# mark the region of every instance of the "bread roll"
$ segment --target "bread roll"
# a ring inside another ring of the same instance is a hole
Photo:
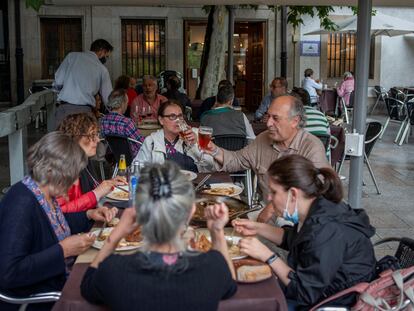
[[[271,268],[267,265],[264,264],[260,265],[243,265],[237,268],[237,280],[241,282],[257,282],[268,278],[272,275]]]

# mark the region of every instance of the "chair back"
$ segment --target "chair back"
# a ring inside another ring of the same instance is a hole
[[[245,136],[241,135],[217,135],[215,136],[214,137],[214,143],[218,146],[227,150],[234,151],[240,150],[240,149],[244,148],[247,144],[247,139]]]
[[[386,99],[385,97],[385,102],[387,109],[388,114],[391,120],[403,121],[406,117],[407,113],[406,108],[406,106],[403,101],[393,97],[387,97]]]
[[[312,134],[315,136],[319,138],[323,144],[326,152],[328,152],[330,148],[331,139],[331,135],[327,134],[322,134],[323,133],[319,134]]]
[[[404,102],[405,100],[406,94],[400,90],[396,88],[392,87],[394,88],[390,88],[389,92],[390,96]]]
[[[410,124],[413,125],[414,125],[414,100],[411,100],[406,103],[407,107],[407,111],[409,118]]]
[[[118,163],[119,163],[121,153],[122,154],[126,155],[125,156],[127,167],[128,165],[129,167],[132,162],[133,158],[131,149],[127,137],[125,137],[114,135],[105,135],[105,138],[111,151],[113,154],[117,164]]]
[[[367,125],[365,135],[365,152],[367,156],[368,158],[373,148],[381,133],[383,128],[381,123],[377,121],[372,121],[367,123]]]

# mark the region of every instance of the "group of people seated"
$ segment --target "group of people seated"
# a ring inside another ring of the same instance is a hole
[[[255,136],[246,117],[240,110],[234,109],[234,90],[228,83],[221,83],[213,105],[201,114],[201,125],[211,126],[219,136],[231,132],[249,137],[251,142],[240,151],[229,151],[210,142],[205,151],[205,165],[199,165],[200,151],[197,140],[197,130],[188,125],[184,131],[179,124],[184,118],[184,106],[179,96],[168,99],[156,93],[156,80],[146,76],[143,85],[143,93],[132,99],[127,89],[114,89],[106,104],[109,112],[98,121],[92,114],[80,113],[67,116],[56,131],[46,135],[30,148],[28,155],[28,175],[20,182],[12,186],[0,204],[0,291],[13,296],[25,296],[35,293],[61,290],[70,273],[75,258],[91,246],[96,237],[88,233],[94,221],[110,221],[119,211],[115,208],[105,207],[97,203],[117,186],[127,184],[122,176],[103,181],[98,178],[91,159],[96,155],[101,136],[122,132],[133,138],[135,159],[146,164],[141,173],[136,196],[136,208],[125,208],[120,220],[82,279],[81,293],[90,303],[107,305],[111,310],[127,310],[138,304],[142,310],[216,310],[220,300],[232,297],[237,291],[234,267],[229,256],[223,228],[230,222],[226,204],[219,203],[206,208],[205,214],[213,248],[204,254],[189,249],[187,245],[190,220],[195,211],[195,195],[193,186],[179,170],[235,172],[250,168],[258,177],[259,187],[265,206],[256,220],[236,219],[231,224],[242,237],[239,245],[242,253],[268,264],[278,279],[285,293],[290,310],[306,310],[325,298],[360,282],[369,282],[374,278],[376,261],[370,239],[375,233],[364,210],[355,210],[343,202],[343,193],[341,181],[328,162],[324,147],[312,131],[328,131],[329,125],[313,107],[309,91],[296,87],[291,94],[287,94],[287,81],[281,77],[272,81],[270,94],[264,99],[262,108],[256,116],[266,122],[267,130]],[[140,226],[144,244],[134,255],[113,255],[119,241]],[[151,105],[148,115],[158,121],[162,128],[143,138],[136,126],[143,116],[141,108]],[[286,260],[260,241],[258,236],[289,252]],[[335,305],[353,305],[354,295],[335,301]],[[51,304],[29,305],[28,310],[50,310]],[[17,310],[16,306],[0,302],[0,310]],[[176,95],[177,83],[167,93]],[[130,118],[125,116],[130,102]]]

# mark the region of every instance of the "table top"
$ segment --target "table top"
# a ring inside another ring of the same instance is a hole
[[[276,277],[272,276],[270,279],[254,284],[239,284],[237,293],[230,299],[220,302],[219,310],[223,311],[240,311],[258,309],[266,311],[287,310],[286,301],[282,290],[280,287]],[[63,289],[61,299],[55,305],[53,310],[66,311],[78,311],[89,310],[104,311],[109,309],[103,306],[99,306],[90,304],[81,296],[80,289],[80,284],[86,270],[98,251],[91,247],[88,251],[78,257],[70,275]],[[233,182],[228,172],[214,172],[206,183],[210,183]],[[196,184],[202,180],[208,173],[199,173],[194,182]],[[134,251],[121,253],[128,254]]]
[[[272,276],[270,279],[260,282],[252,284],[239,284],[237,293],[231,298],[220,302],[218,310],[223,311],[246,311],[254,310],[273,311],[278,310],[283,311],[287,310],[286,301],[282,290],[280,287],[276,277]],[[63,289],[61,298],[53,307],[52,311],[104,311],[109,310],[106,306],[93,305],[86,301],[81,295],[80,290],[80,286],[83,276],[89,265],[85,263],[79,263],[74,265],[71,273]]]

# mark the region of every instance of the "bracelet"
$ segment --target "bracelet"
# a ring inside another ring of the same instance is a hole
[[[211,154],[212,157],[218,156],[217,155],[219,152],[219,147],[216,147],[216,148]]]
[[[276,260],[280,257],[277,253],[273,253],[265,262],[266,262],[266,264],[270,265]]]

